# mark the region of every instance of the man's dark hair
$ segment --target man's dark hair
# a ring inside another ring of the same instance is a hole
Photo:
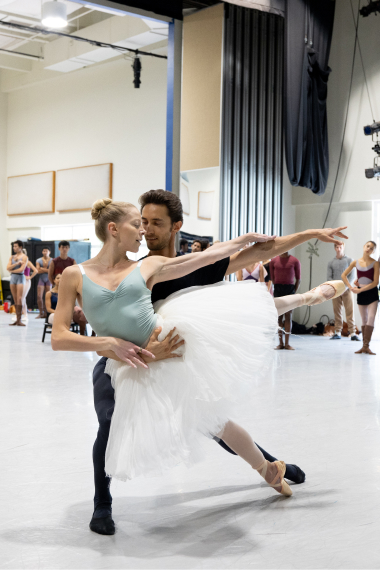
[[[188,245],[189,241],[188,243],[188,240],[184,239],[181,239],[180,242],[180,247],[187,245]]]
[[[48,247],[44,247],[43,246],[42,251],[44,250],[48,250],[51,254],[51,249]]]
[[[62,246],[69,246],[70,248],[70,243],[66,240],[62,240],[61,242],[60,240],[58,247],[60,248]]]
[[[209,241],[207,239],[203,239],[201,240],[200,240],[202,251],[205,251],[209,246]]]
[[[15,244],[17,244],[20,248],[24,248],[24,245],[22,241],[20,240],[16,240],[12,243]]]
[[[148,191],[141,195],[139,199],[139,203],[141,207],[141,212],[146,205],[152,204],[159,205],[163,205],[167,208],[169,217],[170,217],[172,224],[180,221],[183,222],[183,211],[182,204],[179,198],[172,192],[167,191],[159,189],[160,190],[152,190]]]

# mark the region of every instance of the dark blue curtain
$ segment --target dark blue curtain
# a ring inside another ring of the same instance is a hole
[[[308,188],[315,194],[322,195],[326,188],[329,170],[329,158],[326,107],[327,95],[327,83],[331,70],[328,65],[335,10],[335,0],[286,0],[285,49],[285,145],[286,161],[289,178],[292,185]]]

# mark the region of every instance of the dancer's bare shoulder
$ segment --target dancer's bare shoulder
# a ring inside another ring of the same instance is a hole
[[[66,267],[62,273],[60,287],[64,286],[71,287],[75,286],[77,289],[81,281],[81,273],[80,269],[78,265],[74,265],[72,266]]]

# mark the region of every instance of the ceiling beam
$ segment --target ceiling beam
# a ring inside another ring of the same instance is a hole
[[[29,59],[24,59],[3,53],[0,52],[0,68],[12,70],[22,72],[27,72],[27,73],[32,71],[32,61]]]

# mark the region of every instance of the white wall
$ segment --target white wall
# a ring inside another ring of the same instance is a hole
[[[4,277],[7,261],[6,256],[10,257],[10,248],[8,245],[8,237],[6,227],[6,206],[6,154],[7,132],[7,95],[0,92],[0,173],[0,261],[2,262],[0,265],[0,277]]]
[[[362,126],[373,123],[358,49],[357,51],[352,90],[341,164],[332,207],[326,226],[348,225],[347,233],[350,239],[346,246],[346,254],[354,258],[361,255],[363,244],[369,239],[373,239],[372,218],[372,200],[378,200],[380,195],[380,184],[374,179],[365,179],[364,169],[372,166],[375,153],[370,149],[373,145],[371,138],[364,135]],[[347,105],[355,36],[355,31],[350,4],[345,0],[337,0],[330,59],[329,64],[332,70],[329,80],[327,107],[329,142],[330,170],[327,189],[325,195],[320,197],[313,195],[310,190],[302,188],[293,188],[292,202],[296,210],[296,231],[301,231],[309,228],[322,227],[327,211],[336,175]],[[378,57],[380,45],[379,20],[373,15],[367,18],[359,18],[359,37],[376,121],[380,119],[380,104],[377,95],[380,89],[380,67]],[[328,260],[334,257],[333,246],[319,243],[319,257],[313,256],[312,288],[325,280]],[[296,248],[294,254],[300,259],[302,266],[302,281],[300,291],[306,291],[309,284],[309,260],[306,251],[309,245],[305,244]],[[317,322],[323,313],[333,318],[332,302],[311,309],[310,324]],[[295,312],[295,320],[302,320],[305,313],[305,308]],[[357,14],[358,1],[353,0],[354,13]],[[360,327],[359,315],[356,308],[357,321]]]
[[[190,198],[190,215],[184,215],[184,221],[183,230],[196,235],[205,236],[212,236],[215,240],[219,239],[219,204],[220,182],[220,167],[211,168],[188,171],[185,173],[188,183]],[[197,215],[198,209],[198,192],[210,192],[214,191],[213,207],[211,220],[207,220],[199,219]]]
[[[142,58],[142,83],[140,89],[134,89],[132,82],[133,75],[130,60],[119,59],[100,65],[91,67],[0,96],[0,117],[3,109],[2,99],[8,98],[7,127],[7,176],[110,162],[114,163],[113,180],[113,199],[137,203],[138,197],[146,190],[165,187],[166,121],[166,60]],[[18,235],[31,235],[39,237],[38,228],[43,225],[86,223],[90,221],[90,212],[74,212],[27,216],[7,217],[8,235],[2,236],[1,263],[3,276],[9,251],[9,242]],[[4,186],[1,197],[4,212]],[[0,138],[0,152],[4,148]]]

